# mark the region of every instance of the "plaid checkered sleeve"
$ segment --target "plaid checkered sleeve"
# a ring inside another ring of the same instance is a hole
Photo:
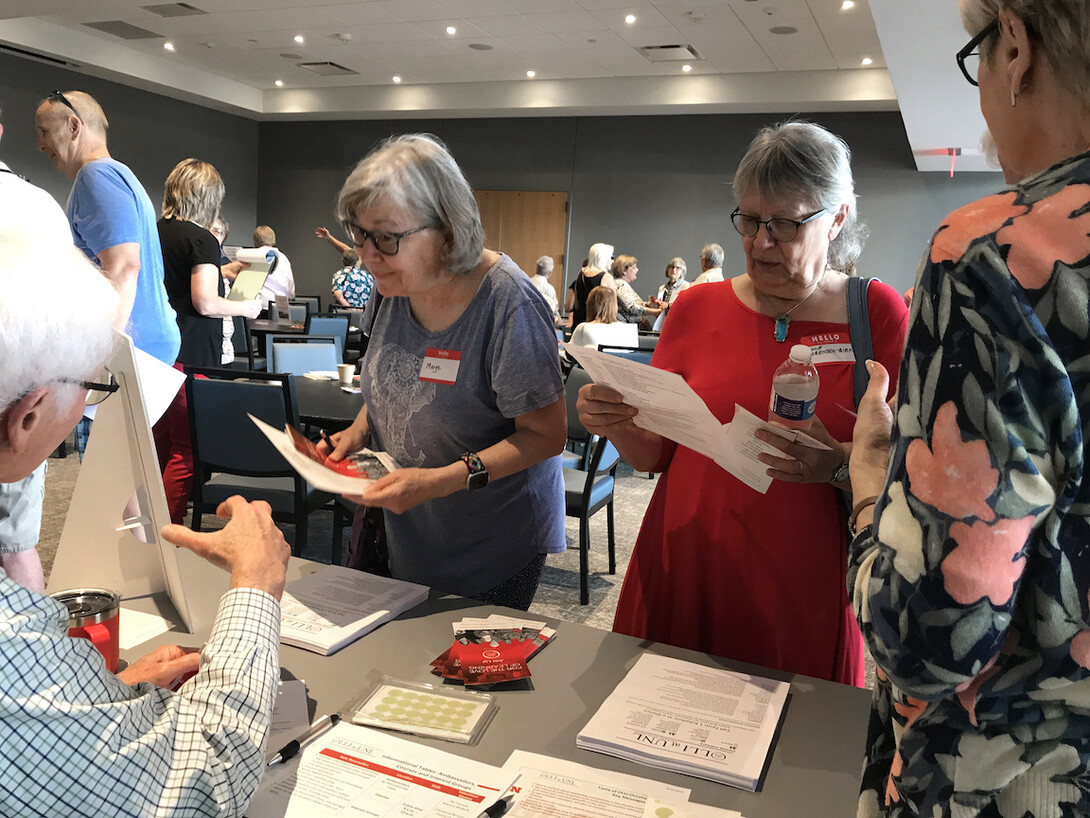
[[[145,683],[131,688],[106,670],[103,660],[88,640],[67,638],[67,612],[56,601],[23,589],[0,574],[0,818],[44,816],[242,816],[264,771],[265,742],[278,679],[279,605],[269,594],[253,589],[232,589],[222,598],[210,638],[202,649],[200,671],[176,693]]]

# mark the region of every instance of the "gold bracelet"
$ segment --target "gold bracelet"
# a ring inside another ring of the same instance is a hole
[[[853,539],[857,533],[856,525],[857,519],[860,513],[867,508],[875,504],[880,497],[876,495],[865,498],[855,505],[848,521],[848,530]]]

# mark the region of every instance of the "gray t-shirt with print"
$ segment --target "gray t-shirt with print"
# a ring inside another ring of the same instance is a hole
[[[467,309],[450,327],[438,332],[425,331],[411,315],[407,297],[383,298],[376,314],[360,380],[375,448],[387,451],[404,467],[441,467],[456,461],[464,451],[479,452],[515,433],[515,417],[555,403],[564,393],[551,315],[526,275],[505,255],[487,273]],[[565,503],[560,458],[555,456],[474,492],[462,491],[427,502],[400,515],[385,512],[391,571],[397,577],[462,595],[478,595],[511,577],[539,553],[563,552]]]

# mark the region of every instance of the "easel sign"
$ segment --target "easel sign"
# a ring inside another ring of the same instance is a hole
[[[159,532],[170,520],[149,418],[160,418],[184,381],[184,374],[133,347],[130,337],[123,335],[117,352],[108,366],[121,388],[98,406],[49,579],[49,591],[81,587],[102,587],[119,592],[124,600],[166,591],[187,632],[193,632],[194,624],[181,576],[177,547],[161,538]],[[126,506],[135,498],[132,516],[126,517]]]

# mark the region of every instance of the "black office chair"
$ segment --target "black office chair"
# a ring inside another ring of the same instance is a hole
[[[333,495],[319,491],[308,484],[290,466],[247,415],[252,414],[277,429],[299,425],[294,379],[290,375],[221,369],[187,368],[186,388],[189,410],[194,470],[192,528],[200,531],[203,513],[214,513],[219,504],[236,493],[250,500],[265,500],[271,507],[274,520],[294,524],[293,554],[299,555],[307,541],[307,518],[311,511],[325,507],[334,512],[334,556],[339,555],[339,545],[346,514],[333,503]]]
[[[613,506],[616,469],[619,461],[619,454],[611,442],[605,437],[595,436],[592,441],[593,451],[587,470],[571,468],[563,469],[566,505],[566,516],[579,518],[580,578],[580,605],[586,605],[589,601],[589,518],[604,506],[607,512],[609,574],[616,574],[614,510]]]

